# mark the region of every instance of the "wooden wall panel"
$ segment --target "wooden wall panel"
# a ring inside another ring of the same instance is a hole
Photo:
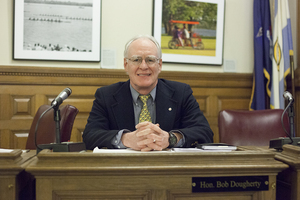
[[[69,87],[73,90],[69,98],[65,100],[63,104],[70,104],[78,108],[79,112],[75,120],[70,141],[77,142],[82,141],[82,133],[86,124],[89,113],[91,109],[94,98],[94,94],[97,88],[117,82],[129,80],[124,70],[92,69],[75,69],[53,68],[34,67],[12,66],[0,66],[0,148],[17,148],[24,149],[26,144],[27,136],[34,116],[39,107],[43,104],[51,104],[51,102],[64,88]],[[218,126],[218,114],[220,110],[227,109],[248,109],[249,105],[252,86],[252,74],[207,73],[183,72],[176,72],[164,71],[160,74],[160,78],[183,82],[190,84],[201,109],[206,117],[215,135],[213,140],[219,143]]]

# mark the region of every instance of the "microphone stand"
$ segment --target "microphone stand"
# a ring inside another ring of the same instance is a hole
[[[290,128],[290,135],[291,137],[295,137],[294,134],[294,118],[295,114],[294,114],[293,99],[291,103],[290,103],[288,115],[289,116]]]
[[[293,104],[294,102],[293,98],[289,103],[287,107],[285,108],[284,112],[288,109],[289,109],[288,113],[290,128],[290,135],[286,130],[286,134],[288,134],[288,138],[282,137],[270,140],[270,144],[269,146],[270,148],[274,148],[280,151],[283,149],[283,145],[288,144],[298,146],[300,145],[300,137],[295,137],[294,134],[294,116],[295,116]],[[283,124],[283,121],[282,122]]]
[[[61,142],[60,124],[61,118],[59,107],[59,104],[56,105],[52,107],[54,110],[54,116],[55,126],[56,132],[55,130],[56,137],[56,141],[55,143],[45,144],[41,144],[37,146],[40,148],[37,148],[37,155],[41,150],[45,149],[49,149],[53,151],[54,152],[78,152],[86,149],[85,144],[82,142],[75,143],[69,142]]]
[[[59,106],[55,106],[53,107],[54,111],[54,118],[56,129],[56,143],[59,144],[61,143],[60,125],[61,118],[60,113]]]
[[[59,94],[59,96],[52,101],[50,109],[47,109],[40,117],[36,126],[35,133],[35,144],[37,148],[37,155],[41,150],[45,149],[49,149],[53,151],[54,152],[70,152],[81,151],[86,149],[85,144],[82,142],[77,143],[69,142],[61,142],[60,124],[61,118],[59,107],[60,104],[62,104],[63,100],[67,98],[71,93],[72,92],[70,88],[66,88],[64,91]],[[55,143],[45,144],[41,144],[37,145],[36,140],[37,129],[38,127],[39,121],[43,115],[51,109],[52,107],[54,110],[55,131],[55,135],[56,139],[55,138]]]

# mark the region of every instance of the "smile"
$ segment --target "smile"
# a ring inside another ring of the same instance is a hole
[[[152,74],[138,74],[138,76],[150,76]]]

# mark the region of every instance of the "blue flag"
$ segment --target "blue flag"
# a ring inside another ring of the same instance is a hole
[[[254,60],[253,83],[251,99],[249,107],[250,110],[260,110],[267,109],[266,102],[267,94],[270,98],[271,94],[272,68],[272,44],[271,24],[270,15],[270,7],[269,0],[254,0],[253,14],[254,26]]]
[[[284,101],[283,94],[286,89],[286,77],[290,72],[290,55],[293,56],[293,49],[291,28],[291,24],[289,12],[288,1],[286,0],[275,0],[274,11],[274,24],[273,31],[274,37],[273,44],[274,48],[273,71],[272,77],[273,81],[272,80],[271,101],[271,108],[279,108],[284,109],[285,105],[284,106]]]

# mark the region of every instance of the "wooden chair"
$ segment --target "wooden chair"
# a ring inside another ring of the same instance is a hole
[[[54,143],[56,139],[56,128],[54,118],[54,110],[52,109],[45,113],[44,115],[41,119],[38,126],[37,135],[37,144],[47,144]],[[69,105],[65,105],[60,107],[60,111],[61,119],[60,124],[61,142],[66,142],[70,140],[72,130],[74,121],[79,111],[76,107]],[[42,105],[38,110],[32,122],[27,141],[26,148],[27,149],[36,149],[35,142],[35,130],[37,122],[42,113],[50,107],[50,105]]]
[[[236,110],[226,110],[220,111],[218,119],[219,134],[220,142],[238,146],[269,146],[269,141],[276,138],[281,137],[287,137],[282,126],[281,120],[281,116],[284,110],[280,109],[269,109],[267,110],[250,111]],[[285,113],[284,118],[284,126],[288,133],[290,133],[290,130],[287,113]]]

